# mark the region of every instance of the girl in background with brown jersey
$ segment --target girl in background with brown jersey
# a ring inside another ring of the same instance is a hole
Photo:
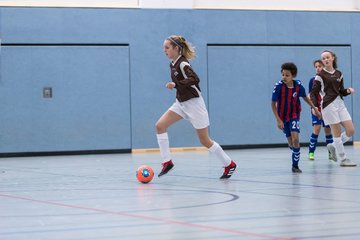
[[[221,161],[224,167],[224,171],[220,179],[226,179],[231,177],[236,168],[236,164],[223,150],[220,145],[211,139],[208,132],[209,120],[208,113],[203,99],[201,93],[199,85],[200,79],[194,71],[188,61],[195,57],[195,51],[191,44],[185,40],[182,36],[173,35],[165,39],[163,46],[165,55],[171,60],[170,67],[172,81],[166,83],[165,87],[171,90],[176,88],[176,99],[172,106],[164,113],[156,123],[157,137],[161,155],[163,159],[162,169],[158,176],[160,177],[168,173],[174,166],[170,152],[169,141],[167,130],[171,125],[182,119],[189,120],[195,129],[202,145],[208,148],[210,152],[216,155]]]
[[[330,126],[333,136],[333,143],[329,147],[330,152],[340,160],[340,166],[348,166],[353,167],[358,165],[346,157],[344,147],[344,143],[350,139],[354,133],[355,129],[350,115],[343,100],[343,97],[354,93],[354,88],[344,88],[344,82],[342,73],[337,68],[337,59],[334,52],[327,50],[322,52],[321,57],[324,67],[322,71],[316,75],[313,87],[310,93],[311,99],[316,107],[318,103],[317,95],[319,94],[322,98],[321,103],[321,107],[322,117],[325,124]],[[341,132],[343,127],[346,131]]]

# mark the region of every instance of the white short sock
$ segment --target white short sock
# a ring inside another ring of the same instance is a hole
[[[229,166],[231,162],[231,158],[227,155],[218,143],[214,141],[212,146],[209,149],[210,152],[214,154],[222,162],[224,167]]]
[[[167,132],[164,133],[155,135],[157,136],[157,139],[160,150],[160,153],[163,160],[163,162],[167,162],[167,161],[171,160],[171,156],[169,144],[169,140]]]

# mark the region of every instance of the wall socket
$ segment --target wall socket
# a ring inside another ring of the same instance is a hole
[[[53,94],[52,89],[52,87],[44,87],[43,90],[43,98],[52,98]]]

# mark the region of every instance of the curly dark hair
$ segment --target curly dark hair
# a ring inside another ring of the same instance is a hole
[[[297,73],[297,66],[292,62],[285,62],[287,63],[283,63],[281,66],[281,73],[283,70],[287,70],[290,71],[293,77],[296,77]]]

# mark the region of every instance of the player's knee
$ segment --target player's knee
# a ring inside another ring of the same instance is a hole
[[[355,129],[353,128],[349,129],[346,129],[345,131],[347,136],[350,137],[354,135]]]
[[[331,129],[329,128],[324,128],[325,134],[327,135],[332,134]]]
[[[157,122],[156,122],[155,126],[158,134],[159,133],[166,131],[166,128],[164,124],[163,124],[159,121]]]
[[[313,130],[313,132],[317,135],[319,135],[321,129],[321,125],[314,125]]]
[[[296,148],[300,147],[299,139],[297,137],[296,139],[292,139],[292,146]]]

